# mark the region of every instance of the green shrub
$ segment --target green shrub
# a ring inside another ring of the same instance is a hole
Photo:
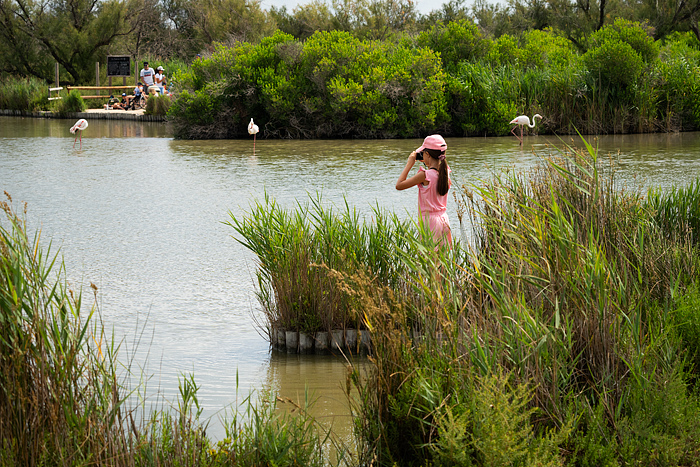
[[[694,129],[700,127],[700,52],[685,41],[667,41],[660,51],[656,71],[653,75],[656,79],[655,85],[659,93],[659,108],[663,110],[665,117],[666,128]]]
[[[616,18],[612,24],[608,24],[604,26],[590,35],[588,41],[588,45],[589,49],[600,47],[609,42],[623,42],[629,45],[641,58],[646,63],[650,63],[657,59],[659,50],[658,45],[653,39],[649,31],[639,23],[626,20],[622,18]]]
[[[226,136],[235,137],[243,134],[251,117],[265,125],[265,136],[288,137],[337,137],[342,136],[371,137],[420,136],[445,124],[449,118],[446,111],[445,76],[438,56],[430,50],[373,41],[362,41],[345,32],[315,32],[303,45],[288,35],[280,32],[256,45],[241,43],[232,48],[219,46],[211,58],[192,65],[191,70],[177,78],[192,87],[182,94],[169,113],[178,137]]]
[[[518,46],[518,42],[515,37],[507,34],[504,34],[495,40],[488,54],[488,60],[492,65],[497,67],[501,65],[516,65],[520,63],[522,54],[522,50]]]
[[[61,100],[56,101],[55,108],[58,113],[63,114],[80,112],[84,112],[86,108],[86,104],[78,90],[73,89],[67,95],[63,95]]]
[[[618,89],[627,89],[636,83],[644,67],[643,59],[637,51],[628,43],[618,39],[608,39],[591,48],[584,54],[583,59],[592,78],[599,79],[602,86]],[[619,104],[618,101],[611,104]]]
[[[439,22],[420,34],[415,41],[419,47],[427,47],[440,54],[442,62],[446,69],[451,70],[460,62],[465,60],[470,61],[482,59],[487,55],[489,48],[489,41],[485,39],[476,24],[471,21],[463,19],[456,21],[452,21],[446,24]]]
[[[144,114],[147,115],[165,116],[167,113],[171,105],[171,100],[169,96],[160,94],[156,96],[150,96],[146,102],[146,106]]]
[[[530,30],[523,33],[522,42],[522,64],[528,67],[541,68],[550,67],[557,70],[571,66],[579,60],[579,56],[576,52],[571,42],[555,32],[550,28],[543,30]]]
[[[508,122],[524,110],[518,108],[517,101],[519,96],[518,83],[513,81],[513,74],[517,72],[515,68],[506,66],[492,67],[484,62],[461,62],[457,72],[450,81],[451,111],[453,115],[453,126],[459,128],[464,135],[497,135],[509,133],[510,129]]]

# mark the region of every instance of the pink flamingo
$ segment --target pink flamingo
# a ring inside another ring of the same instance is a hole
[[[77,130],[78,134],[74,141],[74,146],[79,136],[80,138],[80,148],[82,148],[82,131],[86,129],[88,126],[88,122],[84,119],[79,119],[70,129],[70,133],[75,134]]]
[[[259,127],[253,122],[253,118],[252,117],[248,126],[248,133],[254,136],[254,148],[253,157],[255,154],[255,145],[256,135],[259,131]]]
[[[534,114],[532,121],[532,125],[528,116],[524,115],[519,116],[512,120],[509,124],[520,126],[520,137],[515,132],[515,127],[512,128],[511,133],[519,139],[521,145],[523,145],[523,126],[526,125],[531,128],[535,128],[535,118],[539,118],[542,119],[542,116],[538,114]]]

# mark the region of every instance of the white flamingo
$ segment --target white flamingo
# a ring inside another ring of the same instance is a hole
[[[88,123],[87,120],[83,119],[79,119],[70,129],[70,133],[74,134],[78,131],[78,137],[77,135],[75,139],[73,148],[75,146],[75,142],[79,139],[77,138],[80,137],[80,148],[82,148],[82,131],[86,129],[88,127]]]
[[[534,114],[531,124],[528,116],[524,115],[518,116],[509,123],[513,125],[518,125],[520,128],[520,137],[515,132],[515,127],[512,128],[511,133],[519,139],[521,146],[523,143],[523,126],[526,125],[531,128],[535,128],[535,118],[539,118],[542,119],[542,116],[538,114]]]
[[[252,117],[248,126],[248,133],[254,136],[254,151],[253,155],[255,155],[255,147],[256,135],[259,131],[259,128],[254,122]]]

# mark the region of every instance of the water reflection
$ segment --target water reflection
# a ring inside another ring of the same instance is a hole
[[[76,119],[13,117],[0,116],[0,138],[30,138],[34,137],[69,138],[73,139],[75,137],[68,131]],[[169,130],[166,124],[155,122],[143,122],[123,120],[105,120],[88,118],[89,126],[84,133],[85,139],[94,138],[110,138],[131,137],[135,138],[148,137],[161,137],[169,134]]]
[[[422,140],[257,141],[255,156],[251,139],[220,141],[174,141],[164,124],[93,120],[83,135],[83,149],[73,148],[73,136],[67,131],[73,121],[0,117],[0,191],[7,190],[17,201],[28,201],[30,225],[43,228],[43,237],[61,247],[71,282],[78,287],[94,282],[99,288],[98,301],[106,323],[127,339],[125,346],[153,378],[149,384],[173,400],[177,393],[177,377],[192,372],[201,388],[199,396],[207,417],[214,417],[208,433],[221,437],[223,430],[217,422],[223,408],[242,400],[251,390],[271,385],[286,397],[301,401],[306,387],[320,398],[316,406],[320,415],[348,434],[350,430],[344,392],[346,365],[341,359],[290,356],[271,353],[266,340],[257,331],[254,318],[257,308],[254,292],[255,258],[232,238],[234,231],[223,223],[232,215],[241,217],[253,201],[269,193],[285,207],[308,201],[309,194],[322,193],[324,202],[342,207],[346,201],[367,215],[375,205],[415,219],[417,206],[416,191],[397,192],[393,187],[409,153],[420,145]],[[619,180],[629,182],[639,177],[649,184],[666,186],[691,180],[700,170],[698,133],[612,136],[591,140],[620,163]],[[448,138],[448,158],[457,184],[479,181],[508,166],[522,171],[562,144],[556,137],[526,137],[522,149],[514,137],[495,138]],[[454,232],[460,231],[453,199],[447,205]],[[133,334],[145,329],[138,347]],[[566,137],[565,142],[580,145],[580,140]]]
[[[356,397],[356,392],[347,379],[351,366],[362,372],[366,368],[367,360],[359,357],[350,363],[340,356],[293,355],[275,351],[271,353],[268,370],[266,386],[272,389],[284,400],[291,400],[295,404],[280,403],[281,410],[293,410],[296,403],[302,407],[306,401],[310,403],[310,412],[321,424],[325,429],[332,430],[342,442],[349,446],[353,444],[352,422],[348,399],[348,391],[351,397]]]

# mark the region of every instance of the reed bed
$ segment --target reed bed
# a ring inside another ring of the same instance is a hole
[[[565,147],[543,156],[541,163],[526,173],[506,170],[480,185],[465,188],[460,203],[474,225],[474,246],[437,249],[419,233],[419,227],[375,211],[376,222],[364,225],[350,206],[336,214],[317,201],[285,211],[267,197],[246,216],[229,223],[241,237],[237,240],[259,256],[259,298],[270,322],[291,326],[315,328],[349,319],[372,331],[373,364],[365,374],[355,370],[348,377],[360,393],[353,405],[360,445],[360,464],[373,465],[692,465],[700,456],[700,430],[694,421],[700,414],[697,386],[700,356],[697,228],[700,216],[700,182],[664,191],[655,189],[645,193],[617,182],[615,165],[584,140],[584,150]]]
[[[48,96],[48,86],[44,81],[34,77],[24,78],[9,76],[2,76],[0,79],[0,109],[30,111],[47,110],[49,105]]]
[[[268,393],[258,400],[252,394],[239,405],[226,410],[226,439],[216,442],[206,435],[207,422],[200,419],[201,411],[197,397],[198,387],[192,375],[183,375],[179,385],[179,397],[173,402],[162,401],[161,409],[152,410],[146,404],[143,385],[129,388],[130,364],[119,360],[119,344],[105,332],[96,307],[86,307],[80,292],[69,287],[61,257],[42,247],[40,234],[27,235],[26,212],[17,213],[7,192],[8,201],[0,203],[5,219],[0,220],[0,466],[62,465],[69,466],[109,465],[119,466],[152,465],[251,466],[270,465],[347,465],[349,460],[346,447],[309,415],[307,401],[304,406]],[[327,445],[335,446],[335,458],[331,458]],[[293,410],[280,411],[281,405],[291,405]]]
[[[259,264],[257,271],[257,296],[268,323],[268,328],[274,327],[309,333],[348,328],[360,329],[364,326],[362,316],[355,313],[351,298],[337,286],[335,272],[363,271],[374,283],[402,290],[406,288],[406,268],[400,258],[411,245],[409,239],[419,236],[420,228],[409,221],[400,221],[396,215],[374,207],[370,221],[365,222],[358,211],[347,204],[338,210],[324,204],[319,195],[305,204],[299,203],[294,209],[286,210],[266,194],[264,200],[255,202],[249,212],[239,217],[233,215],[227,224],[235,230],[237,241],[256,254]]]
[[[692,233],[700,200],[696,186],[646,196],[616,184],[614,167],[589,145],[583,152],[568,148],[549,156],[529,173],[503,172],[484,184],[465,190],[463,202],[472,216],[476,241],[473,251],[454,251],[451,256],[427,255],[403,262],[414,275],[426,272],[418,300],[387,288],[379,290],[361,276],[346,273],[344,280],[373,331],[374,367],[370,373],[352,375],[362,396],[355,406],[363,452],[380,465],[579,465],[688,465],[698,461],[698,427],[692,422],[700,413],[696,390],[698,346],[694,333],[698,325],[697,272],[700,261]]]

